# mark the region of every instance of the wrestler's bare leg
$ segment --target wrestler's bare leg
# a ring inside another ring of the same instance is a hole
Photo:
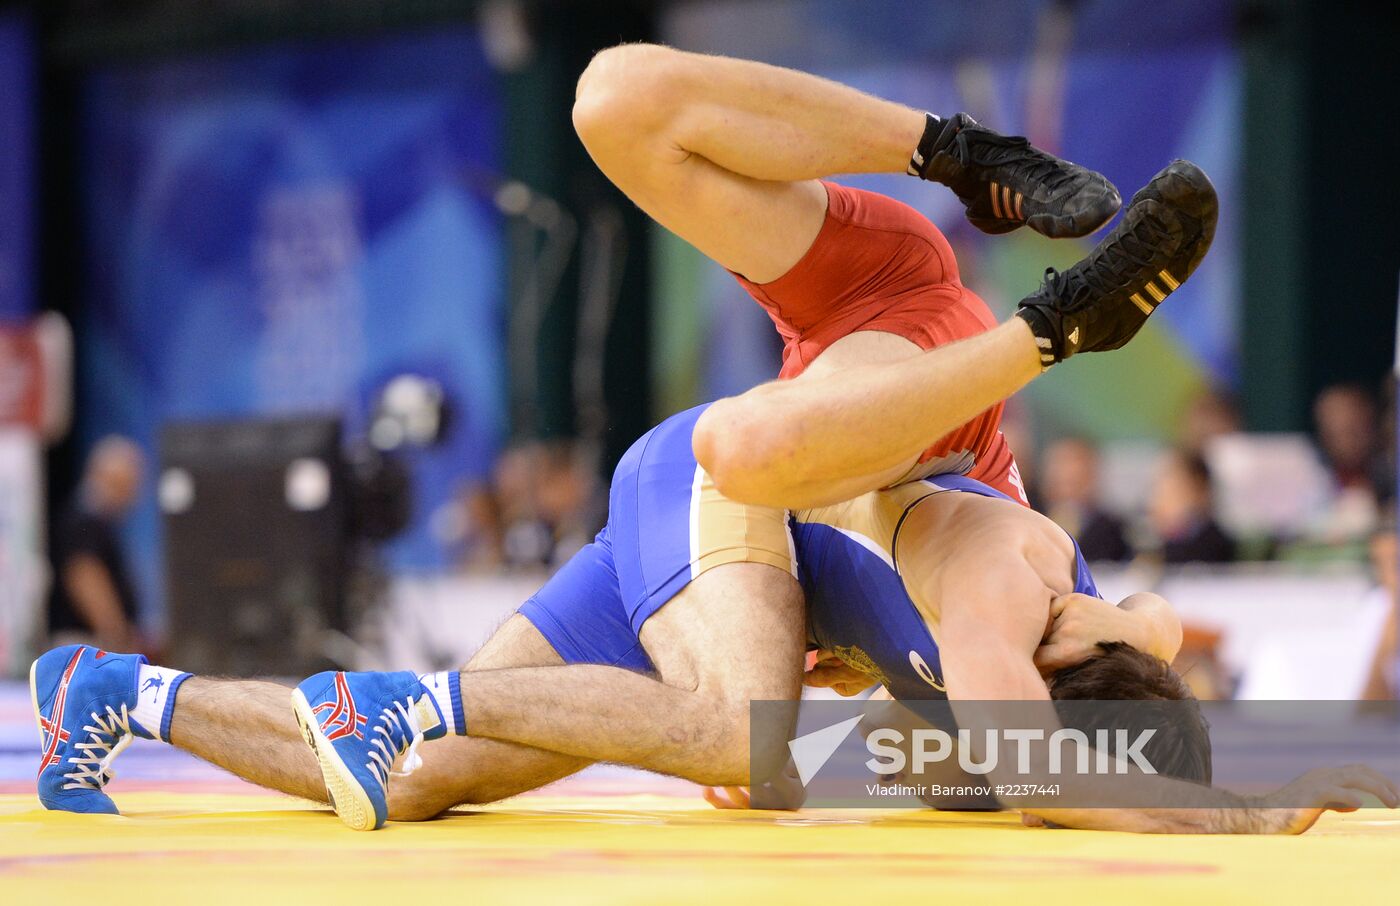
[[[321,770],[311,749],[305,743],[290,706],[290,689],[277,683],[192,677],[180,687],[172,716],[171,743],[260,786],[323,803],[328,801]],[[396,778],[389,791],[389,817],[395,820],[419,820],[437,815],[454,805],[494,801],[542,786],[580,770],[590,762],[585,759],[484,738],[448,737],[422,746],[423,766],[408,776]],[[540,633],[523,617],[515,614],[469,662],[466,671],[558,666],[564,663]]]
[[[803,596],[792,575],[761,563],[734,563],[713,568],[694,580],[643,625],[640,639],[657,672],[656,678],[611,667],[584,665],[545,668],[468,671],[460,676],[468,733],[531,745],[594,760],[620,762],[713,785],[739,785],[749,782],[750,701],[798,699],[805,642]]]
[[[855,333],[836,341],[797,379],[763,384],[739,396],[720,400],[703,413],[694,432],[694,452],[723,494],[740,502],[793,509],[831,505],[889,485],[906,475],[929,444],[1018,391],[1042,372],[1035,340],[1024,320],[1013,318],[987,332],[927,351],[897,335],[871,331]]]
[[[304,741],[290,706],[290,688],[274,682],[222,679],[193,676],[179,687],[171,717],[170,743],[259,786],[322,803],[329,802],[317,759]]]
[[[420,750],[424,765],[406,777],[396,777],[389,790],[389,817],[394,820],[415,820],[432,817],[455,805],[492,802],[552,783],[589,765],[588,759],[487,738],[451,736],[425,744]],[[513,615],[467,665],[466,672],[503,670],[509,668],[562,668],[563,661],[544,637],[523,615]]]
[[[727,268],[762,284],[785,274],[811,246],[825,218],[826,194],[816,177],[848,172],[904,172],[924,127],[924,113],[806,74],[754,62],[686,53],[652,45],[625,45],[598,53],[579,81],[573,121],[582,140],[603,172],[652,217]],[[741,502],[795,508],[827,504],[873,490],[904,474],[929,444],[1022,387],[1040,373],[1039,350],[1025,323],[1016,318],[986,334],[913,356],[905,344],[847,337],[822,354],[840,361],[800,380],[769,384],[712,406],[695,432],[696,455],[723,493]]]
[[[579,79],[573,119],[580,138],[603,172],[654,219],[726,267],[760,284],[778,278],[793,266],[811,244],[825,217],[826,194],[816,179],[833,174],[860,172],[903,172],[926,124],[922,113],[807,74],[747,61],[685,53],[652,45],[622,45],[598,53]]]

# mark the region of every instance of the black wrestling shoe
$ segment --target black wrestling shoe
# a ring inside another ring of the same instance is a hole
[[[990,235],[1010,232],[1023,224],[1050,238],[1083,237],[1106,224],[1120,208],[1121,196],[1105,176],[1036,149],[1023,137],[1001,135],[981,125],[963,112],[938,124],[932,117],[909,167],[909,174],[950,186],[966,207],[969,223]]]
[[[1062,273],[1048,268],[1043,286],[1021,302],[1016,314],[1029,324],[1040,348],[1043,369],[1079,352],[1114,350],[1124,345],[1140,330],[1157,306],[1192,274],[1206,254],[1214,236],[1218,210],[1217,194],[1204,172],[1190,161],[1176,160],[1156,175],[1130,202],[1122,220],[1087,257]]]

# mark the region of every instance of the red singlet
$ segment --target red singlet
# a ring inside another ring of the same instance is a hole
[[[984,301],[961,284],[956,260],[946,238],[929,220],[910,207],[884,195],[824,182],[829,197],[825,222],[810,248],[792,269],[775,281],[758,285],[735,275],[754,299],[767,311],[785,342],[780,379],[795,377],[834,341],[858,331],[882,331],[902,336],[926,350],[986,331],[997,323]],[[940,473],[966,474],[1024,503],[1026,499],[1016,462],[999,428],[1004,404],[998,403],[927,448],[909,479]]]

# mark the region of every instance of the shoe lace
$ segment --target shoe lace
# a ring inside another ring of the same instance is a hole
[[[386,789],[390,776],[408,776],[422,766],[422,760],[416,751],[425,738],[410,697],[401,701],[396,701],[383,710],[371,734],[368,751],[369,760],[366,765]],[[400,754],[406,753],[402,771],[392,771],[394,763]]]
[[[1100,296],[1123,289],[1124,276],[1156,268],[1155,258],[1162,244],[1171,240],[1170,229],[1155,217],[1146,214],[1130,227],[1102,245],[1084,262],[1064,271],[1046,268],[1044,284],[1050,294],[1072,309],[1088,295]]]
[[[1034,148],[1024,136],[1004,136],[985,131],[964,129],[957,134],[953,142],[964,164],[972,163],[1003,168],[1005,175],[1019,181],[1041,184],[1053,194],[1057,189],[1075,178],[1074,171],[1062,165],[1059,160]]]
[[[133,740],[127,706],[123,704],[118,712],[108,705],[104,714],[90,712],[91,723],[82,728],[88,735],[88,741],[74,744],[73,750],[82,754],[70,756],[68,760],[76,769],[63,775],[69,782],[62,789],[82,789],[99,791],[117,775],[110,765]]]

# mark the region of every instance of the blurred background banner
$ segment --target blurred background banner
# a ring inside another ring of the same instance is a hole
[[[32,162],[33,52],[27,20],[19,16],[0,13],[0,135],[5,141],[0,157],[0,323],[16,321],[27,315],[34,307],[31,275],[33,254],[32,241]]]
[[[686,49],[747,57],[814,72],[905,104],[945,114],[966,109],[998,131],[1027,135],[1036,145],[1103,171],[1128,198],[1173,158],[1190,158],[1210,173],[1222,200],[1216,243],[1201,268],[1138,338],[1130,355],[1092,357],[1030,386],[1014,405],[1028,406],[1037,434],[1171,440],[1189,402],[1207,388],[1235,389],[1239,380],[1239,190],[1241,75],[1231,6],[1211,0],[1184,0],[1170,4],[1005,2],[992,4],[912,4],[889,0],[855,4],[832,0],[711,0],[676,5],[663,19],[664,39]],[[776,374],[776,340],[771,324],[731,277],[673,236],[658,237],[657,357],[678,367],[657,370],[661,408],[671,412],[695,402],[741,391]],[[967,225],[956,197],[902,176],[839,177],[837,181],[894,196],[927,215],[951,239],[964,281],[1003,318],[1039,283],[1046,267],[1065,268],[1091,250],[1099,235],[1075,241],[1051,241],[1025,230],[992,238]]]
[[[504,320],[500,228],[490,196],[473,187],[498,166],[499,89],[474,30],[458,28],[438,33],[267,47],[240,53],[107,68],[89,77],[83,94],[89,283],[80,323],[79,405],[90,415],[82,429],[89,439],[120,429],[151,449],[159,425],[170,420],[320,413],[342,415],[350,438],[364,434],[374,401],[391,378],[404,372],[427,377],[445,389],[452,420],[440,445],[410,454],[416,492],[413,525],[385,553],[392,566],[406,570],[444,567],[445,557],[428,528],[431,516],[461,480],[488,472],[504,432],[503,372]],[[132,549],[150,592],[158,590],[158,527],[154,504],[146,500],[133,518]]]

